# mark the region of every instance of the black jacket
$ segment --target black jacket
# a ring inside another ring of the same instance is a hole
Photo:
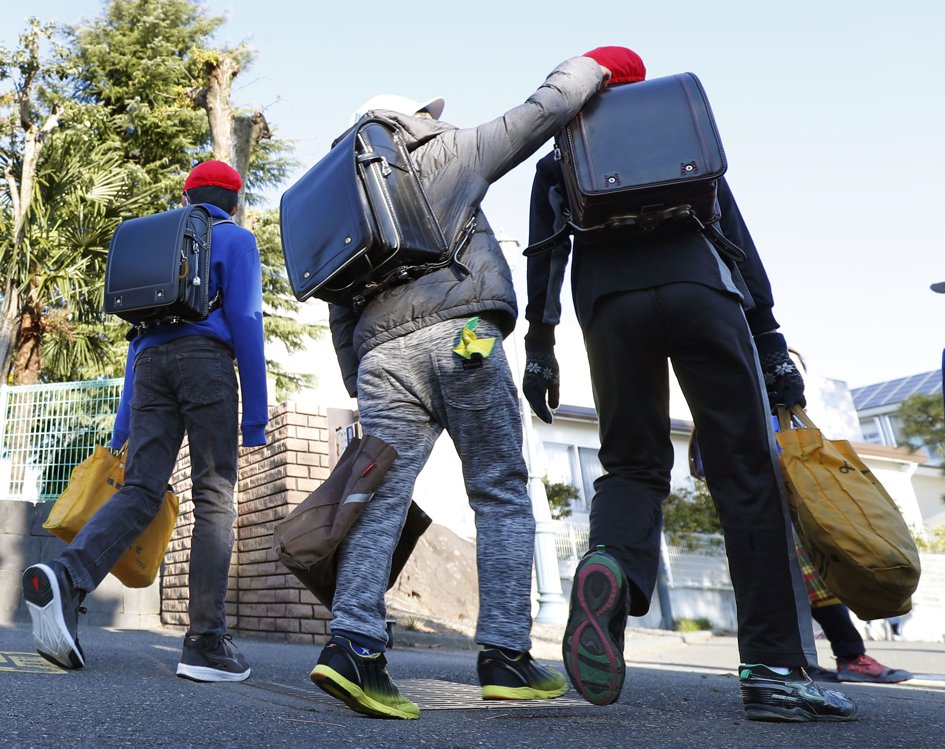
[[[723,259],[707,239],[696,230],[644,235],[638,231],[596,232],[590,236],[579,235],[574,241],[571,279],[573,300],[579,322],[584,329],[591,324],[595,302],[604,295],[621,291],[638,290],[676,282],[695,282],[735,295],[743,300],[747,318],[753,334],[775,330],[778,326],[772,312],[773,300],[770,285],[763,265],[725,178],[719,181],[718,198],[721,217],[719,227],[725,236],[744,251],[747,259],[737,264]],[[529,259],[527,275],[528,299],[525,316],[530,323],[530,337],[553,336],[552,328],[560,322],[560,294],[572,244],[567,236],[547,251]],[[563,224],[563,210],[567,206],[561,166],[551,153],[538,161],[531,196],[529,243],[534,244],[554,234]]]

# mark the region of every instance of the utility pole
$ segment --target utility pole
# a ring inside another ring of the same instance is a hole
[[[539,608],[535,621],[550,624],[566,624],[569,606],[563,595],[556,546],[556,524],[552,517],[543,478],[545,472],[529,406],[524,396],[519,393],[519,405],[523,430],[524,453],[528,471],[528,490],[536,523],[535,546],[535,566]],[[499,243],[508,262],[513,269],[520,262],[519,241],[499,236]],[[513,331],[512,340],[514,351],[514,371],[519,389],[524,371],[520,353],[519,340],[520,333]]]

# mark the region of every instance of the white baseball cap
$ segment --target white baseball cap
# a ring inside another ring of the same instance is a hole
[[[368,112],[377,109],[385,109],[412,116],[423,110],[429,112],[433,119],[439,119],[446,103],[442,97],[437,97],[425,102],[419,102],[406,97],[395,95],[383,94],[372,97],[361,105],[354,113],[351,121],[352,125]]]

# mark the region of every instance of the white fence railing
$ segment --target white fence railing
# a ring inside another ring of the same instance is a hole
[[[665,547],[665,557],[669,562],[668,581],[670,587],[693,588],[708,590],[732,589],[723,543],[719,536],[704,534],[687,534],[686,536],[668,540]],[[556,536],[556,546],[559,563],[562,569],[572,569],[588,548],[588,528],[585,524],[560,521]]]
[[[31,501],[55,499],[64,489],[74,466],[91,454],[95,445],[104,444],[109,440],[123,385],[122,378],[92,381],[21,386],[0,386],[0,500],[18,500]]]

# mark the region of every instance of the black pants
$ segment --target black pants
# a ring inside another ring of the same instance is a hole
[[[826,637],[830,643],[833,654],[836,658],[853,658],[866,652],[865,645],[859,633],[853,624],[847,608],[841,604],[830,605],[812,608],[812,615],[821,627]]]
[[[602,476],[596,482],[590,520],[590,548],[602,544],[620,561],[631,585],[630,614],[641,615],[648,610],[657,575],[662,521],[661,503],[668,496],[674,455],[670,435],[668,361],[672,364],[698,430],[708,486],[718,507],[737,607],[739,652],[742,662],[787,666],[816,662],[809,607],[794,549],[766,399],[752,338],[740,304],[734,297],[699,284],[679,283],[610,295],[598,301],[592,322],[584,332],[600,425]]]

